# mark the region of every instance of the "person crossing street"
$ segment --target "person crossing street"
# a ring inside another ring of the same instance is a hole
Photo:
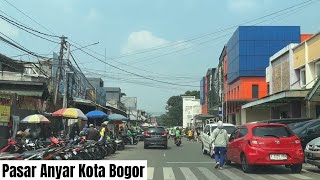
[[[213,132],[213,137],[214,151],[214,155],[216,163],[215,168],[223,169],[223,164],[224,166],[225,160],[226,148],[228,140],[228,135],[226,130],[224,129],[222,121],[218,121],[217,126],[217,127]]]

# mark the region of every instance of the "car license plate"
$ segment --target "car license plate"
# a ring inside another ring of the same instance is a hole
[[[287,155],[285,154],[271,154],[270,157],[271,160],[287,160]]]

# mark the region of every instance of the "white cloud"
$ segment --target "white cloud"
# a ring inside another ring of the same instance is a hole
[[[3,33],[11,38],[13,38],[18,37],[19,33],[19,32],[18,28],[17,28],[3,20],[0,20],[0,29],[2,33]]]
[[[96,19],[97,18],[99,14],[97,10],[95,8],[91,8],[89,11],[88,16],[87,14],[87,18],[93,20],[91,19]]]
[[[129,35],[128,40],[121,52],[124,53],[129,53],[140,50],[151,48],[163,45],[169,43],[170,41],[164,39],[156,36],[152,34],[152,33],[148,31],[143,30],[138,32],[133,32]]]
[[[250,9],[254,9],[262,5],[263,5],[264,1],[265,0],[228,0],[228,3],[227,4],[229,9],[233,11],[242,11]]]

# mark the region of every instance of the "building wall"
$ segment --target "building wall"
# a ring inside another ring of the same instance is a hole
[[[202,113],[201,110],[200,100],[195,98],[194,96],[184,96],[182,97],[183,101],[183,127],[188,127],[190,125],[191,121],[194,117],[194,116],[198,115]]]
[[[265,120],[271,119],[270,112],[270,110],[268,109],[259,109],[255,108],[251,109],[252,108],[248,108],[246,109],[242,109],[241,112],[241,124],[243,124],[253,122]]]
[[[230,85],[226,85],[226,93],[227,95],[226,100],[251,100],[253,99],[252,94],[252,86],[254,85],[258,85],[258,97],[260,98],[264,97],[268,95],[268,88],[265,77],[242,77],[235,81]]]
[[[266,68],[269,64],[269,57],[284,47],[291,43],[300,43],[301,39],[300,34],[300,27],[296,26],[240,26],[234,33],[228,42],[227,46],[228,50],[228,83],[232,83],[232,82],[240,77],[264,77]]]
[[[301,45],[295,49],[294,50],[294,60],[293,67],[296,69],[300,68],[305,65],[306,54],[305,50],[306,52],[305,46],[303,45]]]
[[[320,35],[316,36],[308,41],[307,40],[307,45],[308,53],[307,51],[308,59],[307,61],[308,63],[313,62],[317,60],[319,60],[320,54]]]
[[[123,103],[127,110],[134,111],[138,110],[137,109],[137,97],[121,97],[121,103]]]
[[[313,36],[313,34],[301,34],[301,42],[303,42],[309,39],[309,38]]]
[[[293,67],[296,71],[296,73],[300,80],[300,88],[304,88],[308,89],[312,88],[312,87],[316,81],[317,76],[316,69],[316,63],[318,63],[320,59],[319,47],[320,43],[320,33],[318,33],[299,45],[293,49]],[[304,87],[301,83],[300,73],[302,69],[305,69],[306,80],[306,84]]]

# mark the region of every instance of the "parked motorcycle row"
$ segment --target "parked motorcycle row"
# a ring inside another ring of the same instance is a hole
[[[133,138],[133,142],[129,137],[121,137],[107,140],[104,144],[98,141],[86,140],[85,137],[77,137],[74,139],[70,140],[52,137],[51,137],[49,142],[45,141],[25,139],[23,142],[19,141],[18,142],[12,139],[8,139],[8,144],[4,148],[0,150],[0,159],[10,160],[99,160],[104,159],[119,150],[124,150],[126,144],[131,144],[135,145],[138,144],[139,139],[137,136]]]

